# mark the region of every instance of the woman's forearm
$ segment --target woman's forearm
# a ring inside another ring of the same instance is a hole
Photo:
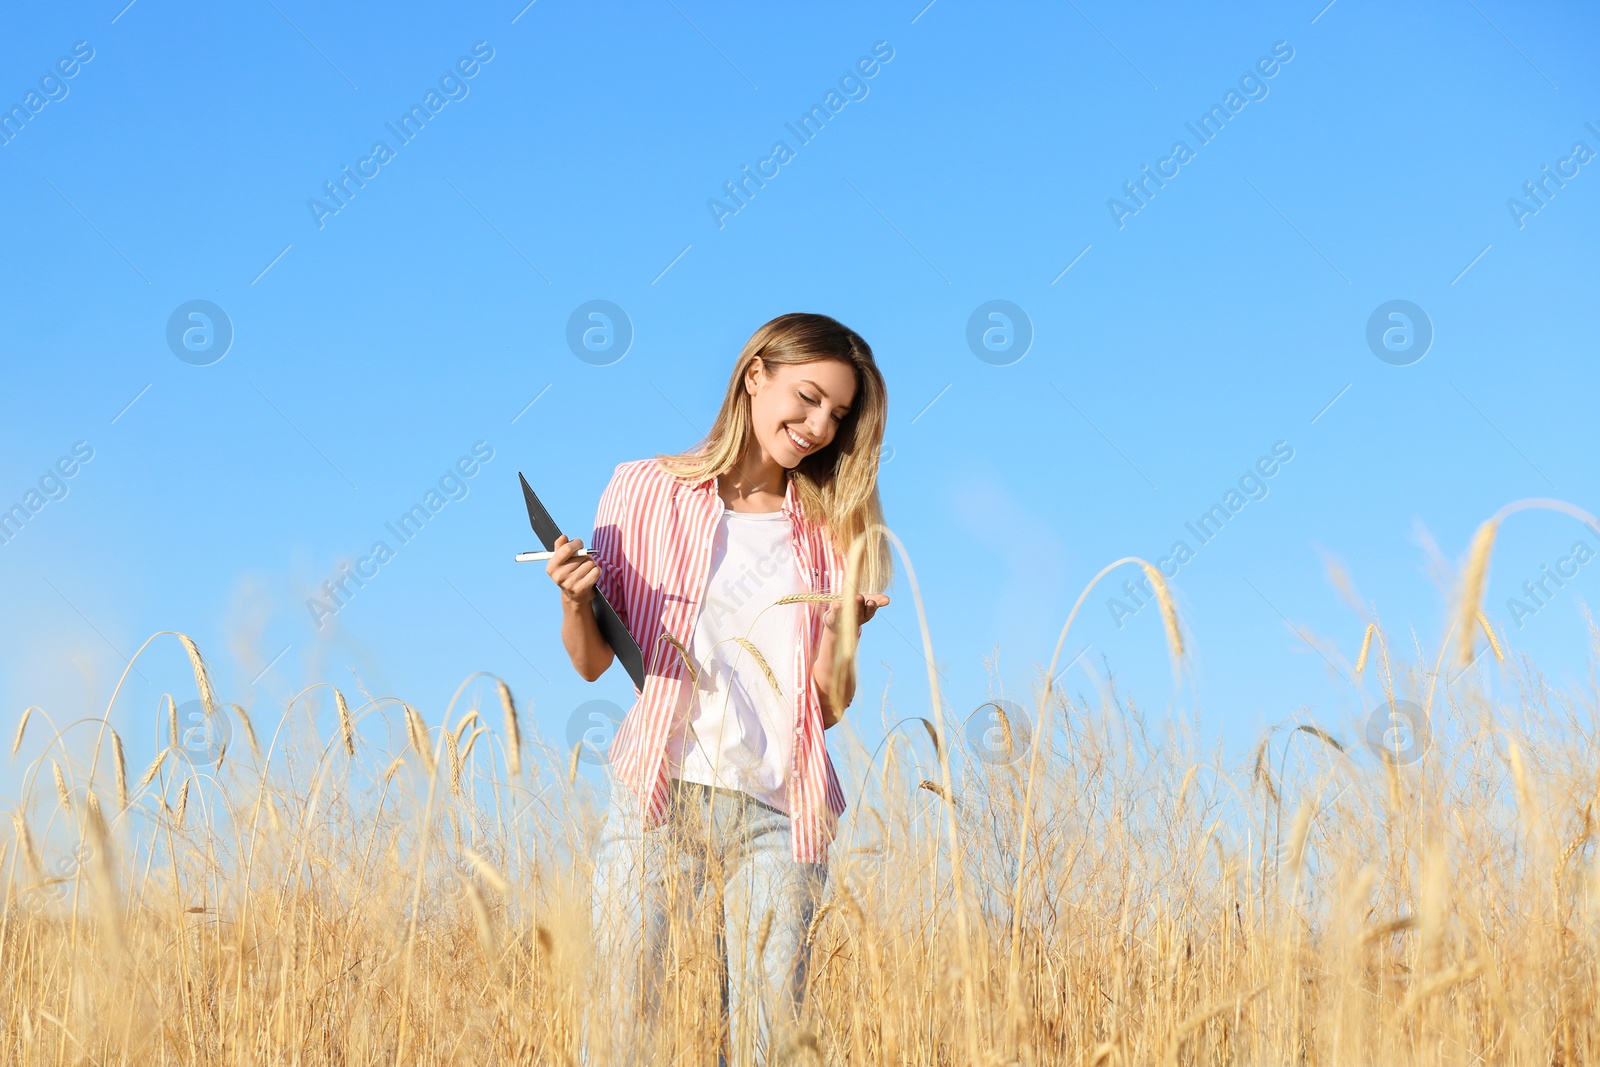
[[[614,652],[601,634],[590,603],[581,603],[563,594],[562,641],[576,670],[585,681],[594,682],[607,670],[614,658]]]

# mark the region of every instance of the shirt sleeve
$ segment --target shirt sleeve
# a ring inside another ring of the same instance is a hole
[[[627,584],[624,579],[626,565],[624,551],[628,499],[621,464],[614,472],[599,501],[593,535],[588,548],[601,570],[596,589],[615,610],[629,632],[633,632],[630,608],[626,596]]]

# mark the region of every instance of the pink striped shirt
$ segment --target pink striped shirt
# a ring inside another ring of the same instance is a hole
[[[696,485],[683,484],[651,458],[620,463],[600,499],[590,551],[602,570],[597,587],[616,610],[644,653],[645,684],[608,750],[611,767],[639,798],[641,820],[647,832],[665,823],[669,793],[665,745],[673,729],[672,714],[690,681],[681,656],[661,635],[667,632],[689,650],[710,574],[716,529],[725,508],[713,476]],[[793,755],[788,784],[794,861],[823,862],[846,802],[825,745],[820,705],[811,668],[821,636],[824,605],[804,604],[806,615],[794,653],[793,677],[799,679],[799,694],[784,694],[796,710]],[[843,584],[845,561],[825,527],[805,520],[794,485],[789,481],[781,510],[791,518],[791,544],[803,591],[837,593]]]

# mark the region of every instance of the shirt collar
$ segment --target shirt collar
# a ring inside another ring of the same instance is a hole
[[[784,499],[779,511],[789,516],[792,521],[798,524],[803,522],[803,514],[793,474],[785,477],[786,487]],[[717,477],[713,475],[694,486],[694,490],[710,501],[718,498],[717,487]]]

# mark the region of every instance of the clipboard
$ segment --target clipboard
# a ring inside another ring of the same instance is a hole
[[[645,676],[642,652],[613,607],[596,586],[591,604],[600,632],[624,666],[637,689],[642,692],[645,684]],[[556,541],[562,533],[534,492],[525,477],[519,471],[519,479],[525,498],[530,524],[546,550],[554,551]]]

